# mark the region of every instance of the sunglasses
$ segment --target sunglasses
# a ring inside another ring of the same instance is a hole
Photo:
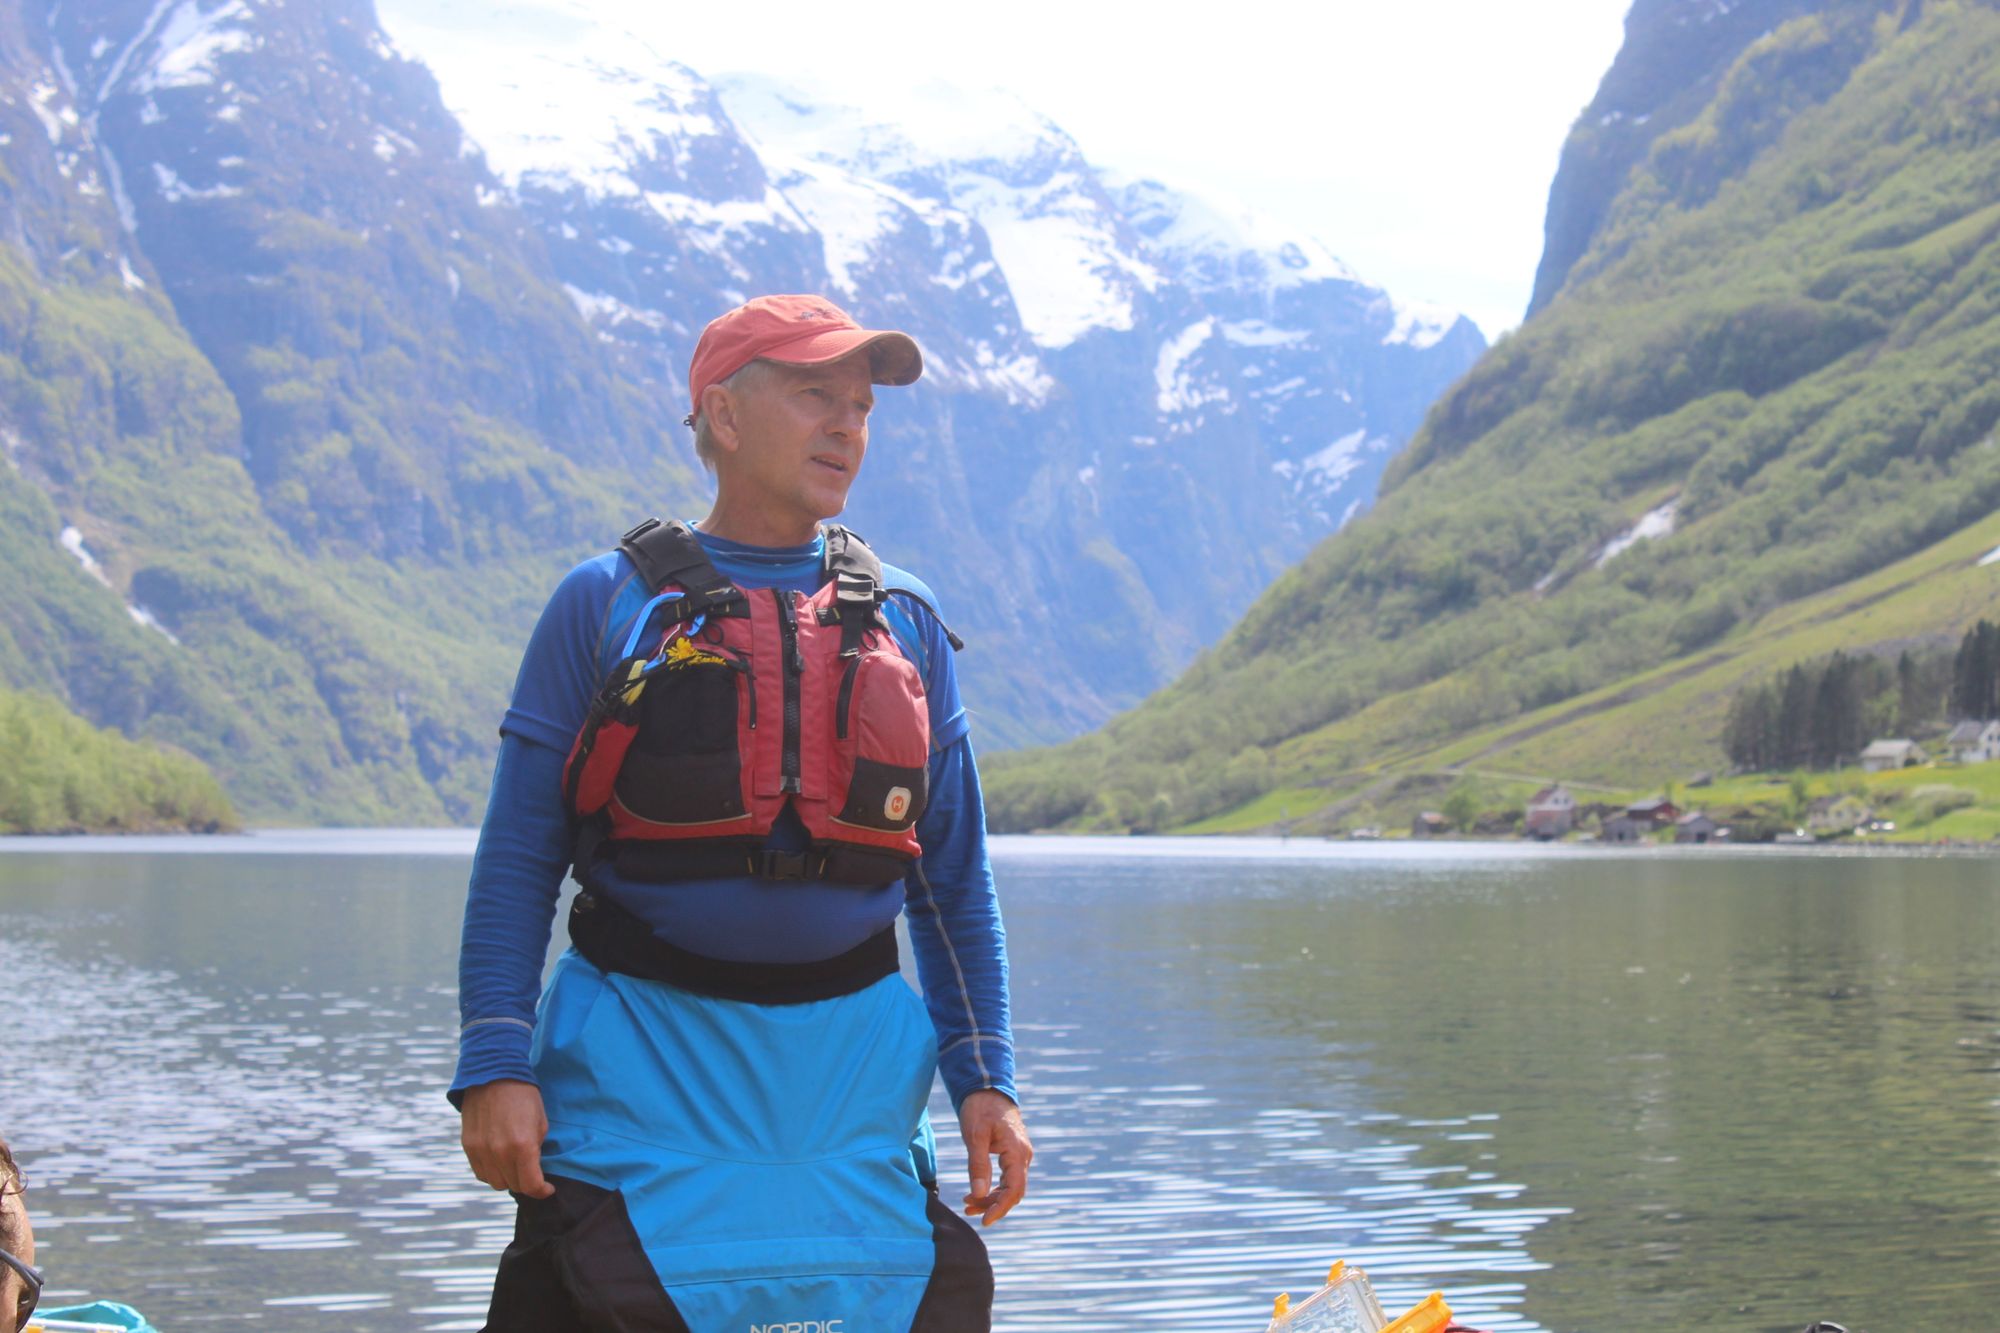
[[[4,1249],[0,1249],[0,1264],[12,1269],[22,1277],[22,1289],[17,1299],[13,1327],[14,1333],[19,1333],[26,1328],[36,1306],[44,1283],[41,1271],[28,1265]]]

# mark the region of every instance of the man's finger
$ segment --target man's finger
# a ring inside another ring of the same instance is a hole
[[[517,1152],[510,1175],[513,1183],[512,1187],[519,1193],[532,1198],[547,1198],[554,1194],[554,1188],[545,1179],[540,1169],[540,1144],[527,1145],[526,1150]]]
[[[1000,1157],[1002,1170],[999,1189],[989,1195],[983,1210],[982,1226],[989,1226],[1000,1220],[1026,1196],[1029,1164],[1033,1151],[1022,1143],[1011,1143],[1001,1149]]]
[[[962,1134],[968,1153],[968,1169],[970,1190],[964,1199],[964,1211],[969,1215],[982,1211],[991,1188],[991,1127],[983,1121],[975,1119],[962,1125]]]
[[[970,1214],[982,1212],[991,1196],[991,1166],[989,1153],[982,1149],[971,1156],[968,1162],[970,1190],[965,1197],[965,1213]]]

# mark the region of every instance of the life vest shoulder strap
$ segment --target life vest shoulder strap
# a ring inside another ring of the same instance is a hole
[[[842,657],[853,657],[860,654],[866,629],[879,622],[879,608],[886,595],[881,562],[866,542],[846,527],[829,523],[823,530],[825,545],[825,571],[835,590],[835,606],[842,628]]]
[[[684,620],[719,604],[743,599],[741,591],[716,569],[692,529],[684,521],[652,518],[634,527],[621,538],[619,547],[632,561],[649,590],[656,594],[671,586],[680,587],[687,595],[676,611]]]

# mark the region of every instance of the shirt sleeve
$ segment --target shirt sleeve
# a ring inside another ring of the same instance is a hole
[[[944,751],[969,732],[969,719],[959,694],[952,649],[946,628],[934,610],[936,598],[926,584],[901,569],[886,567],[884,572],[892,589],[913,593],[914,597],[891,596],[885,609],[896,637],[911,649],[922,674],[929,708],[933,754]]]
[[[570,745],[596,687],[597,649],[617,567],[601,558],[577,567],[557,588],[531,636],[501,730],[501,744],[469,882],[459,961],[460,1053],[449,1097],[458,1105],[466,1089],[501,1079],[534,1080],[528,1055],[553,916],[571,854],[569,825],[561,800],[561,775]]]
[[[992,1088],[1017,1101],[1010,1019],[1005,934],[986,845],[983,799],[969,738],[962,733],[945,748],[933,754],[930,765],[931,798],[917,828],[924,852],[905,881],[909,933],[925,1001],[938,1038],[940,1072],[955,1108],[973,1091]]]
[[[462,932],[458,977],[461,1021],[459,1057],[449,1097],[458,1106],[466,1089],[503,1079],[535,1082],[529,1059],[535,1013],[554,912],[571,854],[567,819],[561,806],[560,781],[566,753],[504,732],[489,801],[474,858]]]

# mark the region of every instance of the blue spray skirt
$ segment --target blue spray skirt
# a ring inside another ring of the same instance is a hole
[[[589,1327],[725,1333],[816,1326],[828,1332],[984,1329],[990,1320],[991,1271],[976,1231],[937,1200],[935,1148],[925,1109],[936,1067],[935,1036],[921,1000],[894,974],[840,997],[778,1006],[719,999],[600,969],[572,950],[559,960],[539,1011],[533,1058],[550,1126],[541,1167],[559,1193],[552,1200],[523,1200],[515,1243],[501,1265],[491,1329],[548,1327],[565,1299]]]

